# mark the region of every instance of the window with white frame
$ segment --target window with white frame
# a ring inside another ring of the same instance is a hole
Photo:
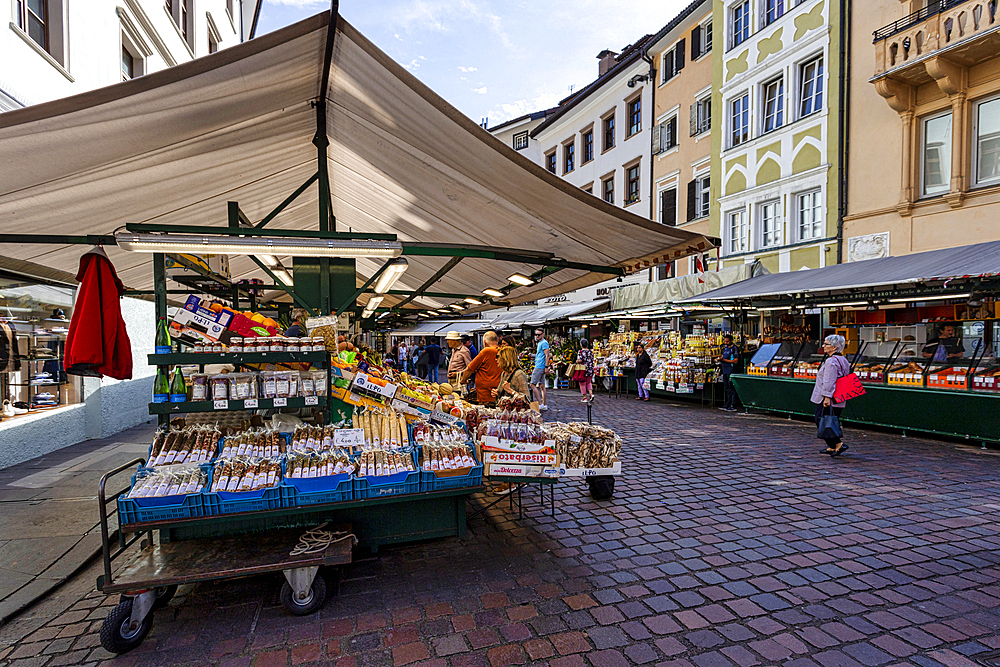
[[[711,128],[711,93],[709,92],[692,104],[690,110],[690,136],[696,136],[709,131]]]
[[[121,64],[122,80],[125,81],[131,80],[137,76],[136,71],[136,61],[138,60],[129,50],[124,43],[122,46],[122,57]]]
[[[591,128],[581,134],[581,165],[588,163],[594,159],[594,130]]]
[[[783,78],[779,78],[764,84],[762,93],[763,105],[762,131],[766,133],[779,128],[783,126],[784,114],[784,82]]]
[[[712,48],[712,21],[709,20],[704,23],[695,27],[692,31],[691,36],[691,60],[693,61],[710,52]]]
[[[527,147],[529,142],[529,135],[527,131],[522,131],[522,132],[514,134],[512,138],[513,148],[518,151]]]
[[[1000,97],[978,102],[976,106],[974,135],[975,139],[974,145],[975,183],[979,185],[991,184],[1000,181]]]
[[[800,101],[799,116],[803,117],[822,110],[823,101],[824,79],[823,57],[817,57],[800,66],[799,70],[800,76]]]
[[[193,18],[194,14],[192,6],[195,0],[165,0],[164,4],[166,11],[178,28],[182,37],[189,47],[194,48],[194,33]]]
[[[626,206],[639,202],[641,197],[640,192],[640,164],[637,163],[633,165],[625,167],[626,192],[625,203]]]
[[[799,241],[818,239],[823,237],[823,223],[821,189],[810,191],[796,195],[797,232]]]
[[[602,180],[602,198],[607,202],[613,204],[615,203],[614,180],[614,176],[612,175]]]
[[[51,56],[61,65],[66,66],[66,61],[64,47],[64,31],[65,25],[64,16],[65,4],[60,0],[14,0],[14,21],[21,34]]]
[[[758,210],[758,215],[760,234],[760,245],[761,249],[775,247],[781,245],[783,238],[782,234],[781,205],[780,200],[773,200],[759,205]]]
[[[730,8],[730,22],[732,29],[730,39],[730,48],[734,48],[748,39],[751,35],[751,7],[750,0],[741,0]]]
[[[685,59],[686,39],[681,39],[673,48],[663,53],[661,60],[661,83],[665,83],[677,75],[685,67]]]
[[[555,150],[545,155],[545,163],[546,169],[552,173],[556,173],[557,156]]]
[[[677,130],[677,116],[674,115],[653,127],[652,136],[652,153],[655,155],[673,149],[678,145]]]
[[[710,174],[705,174],[698,176],[688,183],[687,220],[688,222],[708,216],[710,212]]]
[[[626,102],[626,109],[627,127],[626,138],[630,137],[640,132],[642,128],[642,115],[641,94],[632,100]]]
[[[925,119],[923,123],[922,150],[922,195],[931,196],[946,193],[950,190],[950,172],[952,141],[952,118],[951,111],[937,116]]]
[[[779,18],[785,13],[786,0],[763,0],[762,7],[762,25],[766,27]]]
[[[730,104],[731,140],[731,146],[737,146],[749,140],[750,136],[749,113],[749,93],[745,93],[735,98]]]
[[[726,218],[727,224],[726,228],[727,238],[727,254],[736,254],[743,253],[748,251],[748,227],[746,213],[744,209],[740,209],[727,213]]]

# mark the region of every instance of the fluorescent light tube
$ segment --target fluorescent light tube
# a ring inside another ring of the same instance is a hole
[[[464,306],[457,304],[453,304],[449,307],[454,310],[459,311],[464,310]]]
[[[474,305],[482,305],[482,301],[472,298],[466,298],[465,297],[464,302]]]
[[[384,299],[384,296],[378,295],[370,298],[365,307],[366,310],[370,310],[374,311],[381,304]]]
[[[896,303],[917,302],[937,300],[958,299],[971,297],[971,293],[965,293],[963,294],[920,297],[895,298],[888,301],[891,303]]]
[[[398,258],[391,263],[381,274],[375,284],[373,289],[376,294],[384,294],[395,284],[402,274],[408,267],[408,262],[402,258]]]
[[[505,294],[499,290],[488,288],[483,290],[483,294],[493,297],[498,298],[505,296]]]
[[[261,260],[263,263],[272,268],[278,265],[277,259],[273,255],[265,254],[261,254],[256,257]]]
[[[273,271],[273,272],[277,278],[287,286],[293,286],[293,280],[291,276],[287,270],[281,269]]]
[[[371,317],[374,313],[374,312],[375,311],[364,309],[361,315],[361,319],[367,319]]]
[[[402,253],[402,244],[396,241],[303,238],[289,237],[228,237],[204,235],[135,233],[124,232],[115,235],[118,246],[123,250],[132,252],[249,255],[279,255],[352,258],[357,257],[375,257],[396,258]]]
[[[511,282],[523,286],[528,286],[534,284],[534,280],[530,278],[517,273],[516,273],[507,278]]]

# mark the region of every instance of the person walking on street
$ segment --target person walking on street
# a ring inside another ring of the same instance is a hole
[[[534,338],[537,344],[536,348],[535,363],[531,378],[531,385],[535,393],[536,399],[539,403],[540,412],[548,410],[546,401],[545,375],[551,364],[551,358],[550,345],[544,336],[544,332],[540,329],[536,329],[534,333]]]
[[[446,336],[446,341],[448,345],[452,350],[452,354],[447,369],[448,381],[459,394],[466,393],[460,390],[466,386],[461,383],[461,375],[471,362],[472,358],[467,347],[463,343],[461,335],[456,331],[449,331]]]
[[[419,343],[413,353],[413,357],[415,372],[418,378],[426,380],[428,369],[428,356],[424,339],[420,339]]]
[[[429,343],[426,348],[428,369],[427,378],[429,382],[438,383],[438,372],[441,361],[441,355],[442,351],[435,338],[431,338]]]
[[[465,382],[474,375],[476,376],[476,398],[479,403],[485,405],[493,402],[493,394],[492,390],[498,388],[501,375],[500,367],[497,361],[498,343],[498,336],[495,331],[488,331],[483,337],[485,347],[472,361],[462,374],[460,381]]]
[[[822,347],[824,354],[828,355],[818,370],[813,391],[810,400],[815,406],[815,421],[818,427],[822,417],[826,414],[831,413],[839,419],[846,402],[834,402],[833,396],[835,392],[837,379],[850,374],[850,364],[842,353],[846,344],[845,337],[837,335],[830,335],[825,338]],[[850,447],[839,438],[824,438],[828,447],[820,452],[828,454],[832,457],[839,456]]]
[[[650,396],[645,381],[652,367],[652,361],[645,349],[641,343],[635,343],[636,364],[635,368],[638,393],[636,400],[649,401]]]
[[[585,366],[584,373],[584,379],[578,380],[578,383],[582,397],[581,402],[587,403],[593,401],[593,378],[595,371],[593,351],[590,348],[590,341],[585,338],[580,341],[581,348],[578,353],[576,363]]]
[[[732,412],[736,411],[735,404],[736,395],[734,387],[732,383],[731,374],[735,371],[739,361],[739,355],[738,350],[734,344],[732,335],[727,334],[723,338],[724,343],[721,357],[717,358],[720,364],[722,380],[723,380],[725,401],[724,406],[720,409]]]
[[[407,372],[409,368],[408,359],[408,347],[405,339],[399,343],[398,352],[399,368],[400,372]]]

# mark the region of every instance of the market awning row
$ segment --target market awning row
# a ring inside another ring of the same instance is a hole
[[[609,303],[609,299],[601,299],[590,302],[552,306],[520,311],[511,311],[502,313],[491,320],[489,328],[498,329],[516,329],[525,326],[538,326],[547,323],[567,319],[572,316],[606,307]]]
[[[467,334],[477,331],[489,329],[490,319],[479,319],[477,320],[454,321],[440,320],[430,320],[419,323],[412,328],[396,329],[390,332],[392,336],[438,335],[443,336],[452,331],[462,334]]]
[[[623,268],[708,250],[712,243],[705,237],[650,221],[587,194],[515,152],[444,101],[342,20],[338,20],[327,89],[320,91],[330,14],[326,13],[206,57],[113,86],[0,115],[0,223],[0,234],[107,235],[129,223],[226,226],[228,202],[235,201],[254,224],[320,171],[317,146],[328,140],[327,158],[336,231],[396,234],[400,241],[511,248],[550,253],[554,258],[589,265]],[[466,257],[426,290],[446,294],[481,294],[484,289],[506,287],[508,275],[539,272],[539,264]],[[561,268],[509,293],[508,301],[518,304],[594,284],[609,276],[578,268]],[[85,247],[4,243],[0,253],[73,276]],[[269,229],[318,230],[318,188],[314,182],[268,224]],[[148,289],[153,285],[150,256],[106,248],[123,281],[131,288]],[[414,292],[451,261],[449,253],[407,257],[410,266],[395,289]],[[233,279],[265,276],[247,256],[232,256]],[[379,269],[383,261],[363,258],[357,262],[358,286]],[[326,97],[327,136],[317,138],[316,100]],[[452,299],[426,297],[411,304],[418,307],[440,307]],[[391,306],[406,297],[394,294],[382,304]]]
[[[757,299],[786,299],[794,295],[835,295],[890,286],[911,286],[917,284],[935,284],[942,288],[955,281],[972,278],[989,278],[1000,276],[1000,241],[983,243],[901,256],[882,258],[829,266],[824,268],[774,274],[762,275],[699,295],[682,299],[677,303],[732,303]]]

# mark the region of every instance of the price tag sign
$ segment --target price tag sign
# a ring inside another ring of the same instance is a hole
[[[333,442],[336,447],[351,448],[363,448],[364,444],[364,433],[363,429],[336,429],[333,433]]]
[[[582,438],[580,436],[574,435],[570,435],[570,441],[574,443],[578,443],[582,442]]]
[[[273,407],[277,408],[282,407],[287,407],[287,398],[281,397],[283,398],[277,398],[273,399]]]
[[[309,406],[313,406],[318,405],[318,397],[314,396],[308,396],[304,398],[304,405]]]
[[[456,424],[460,419],[453,415],[437,410],[432,410],[431,415],[431,419],[446,424]]]
[[[213,410],[228,410],[228,400],[215,400],[213,403]]]
[[[244,409],[258,409],[258,399],[246,399],[244,402]]]

